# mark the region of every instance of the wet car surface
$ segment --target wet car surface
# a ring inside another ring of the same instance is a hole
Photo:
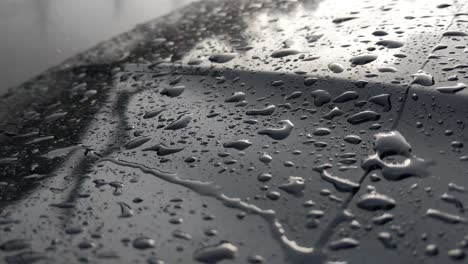
[[[0,253],[5,263],[58,262],[122,263],[464,263],[468,244],[466,207],[468,162],[466,125],[468,114],[466,79],[468,5],[461,1],[309,1],[260,1],[203,1],[194,3],[175,13],[141,26],[76,57],[9,92],[1,100],[1,165]]]

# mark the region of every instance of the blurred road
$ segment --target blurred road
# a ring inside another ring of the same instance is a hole
[[[136,25],[168,13],[194,0],[98,0],[0,0],[0,94],[4,93],[8,88],[19,84],[70,57],[118,34],[127,31]]]

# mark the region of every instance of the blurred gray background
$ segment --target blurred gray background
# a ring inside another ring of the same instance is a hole
[[[4,93],[8,88],[16,86],[47,69],[58,64],[68,58],[114,36],[129,30],[136,25],[166,14],[189,3],[194,0],[0,0],[0,94]]]

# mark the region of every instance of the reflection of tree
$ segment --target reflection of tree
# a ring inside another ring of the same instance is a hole
[[[118,63],[136,62],[143,58],[147,61],[153,61],[159,58],[170,58],[174,62],[179,60],[203,40],[211,38],[216,39],[224,39],[223,43],[228,44],[232,50],[235,47],[230,46],[233,42],[240,46],[248,46],[252,36],[246,34],[248,28],[252,21],[259,13],[266,12],[277,14],[285,15],[292,12],[301,5],[286,5],[279,3],[272,4],[265,8],[248,9],[252,1],[242,1],[238,2],[226,0],[217,4],[206,2],[196,3],[192,5],[190,9],[182,14],[182,18],[174,23],[170,22],[158,21],[158,27],[147,26],[142,29],[146,39],[141,44],[131,51],[131,55],[124,61]],[[127,121],[127,106],[132,97],[140,91],[130,93],[128,92],[119,94],[113,107],[114,111],[117,115],[119,120],[117,125],[118,131],[110,141],[113,146],[122,146],[125,142],[121,141],[128,135],[124,128],[128,126]],[[83,180],[77,180],[74,185],[73,190],[70,194],[67,202],[74,203],[82,189]],[[173,46],[164,44],[155,45],[154,39],[164,38],[166,43],[177,43]],[[99,154],[105,155],[109,155],[113,153],[112,148],[108,148]],[[85,171],[74,171],[73,175],[84,175]],[[309,8],[315,8],[317,2],[313,1],[314,4],[309,4]],[[90,167],[90,166],[76,166],[77,170]],[[246,16],[246,10],[250,11],[249,16]],[[184,0],[180,0],[175,3],[176,5]],[[203,10],[202,14],[197,10]]]
[[[198,2],[193,4],[179,15],[172,15],[158,21],[156,26],[150,24],[139,28],[134,32],[129,34],[143,34],[143,39],[140,44],[127,51],[131,54],[122,61],[115,61],[105,64],[93,64],[72,68],[49,74],[41,81],[44,85],[50,86],[53,91],[48,98],[22,98],[23,102],[28,100],[45,105],[41,111],[46,111],[45,106],[58,102],[63,102],[63,111],[68,111],[70,116],[81,120],[79,125],[71,134],[72,126],[63,132],[36,122],[23,124],[24,127],[38,127],[45,134],[60,134],[65,140],[60,145],[52,145],[52,147],[66,147],[62,144],[73,145],[80,141],[99,109],[91,109],[72,96],[73,91],[70,87],[71,83],[84,81],[78,78],[79,74],[86,73],[87,84],[95,89],[101,89],[97,105],[100,107],[104,106],[109,95],[100,87],[101,83],[113,83],[113,69],[121,66],[126,63],[137,63],[143,61],[154,62],[162,58],[170,58],[174,62],[179,60],[201,42],[209,38],[220,39],[231,49],[235,49],[233,43],[240,47],[250,45],[253,37],[246,32],[257,16],[262,13],[280,14],[286,16],[302,5],[296,4],[285,5],[282,1],[269,2],[262,7],[257,7],[253,5],[255,1],[247,0],[239,1],[223,0],[219,1]],[[116,90],[110,90],[117,97],[114,103],[113,108],[118,119],[117,130],[113,137],[109,139],[110,145],[98,154],[105,155],[111,155],[117,146],[122,146],[127,135],[127,106],[133,95],[140,91],[116,94]],[[96,156],[84,156],[72,170],[73,180],[71,190],[65,202],[75,203],[83,189],[87,172],[92,170],[97,160]],[[3,194],[18,200],[26,191],[33,190],[37,187],[26,181],[18,184],[14,193]],[[60,164],[49,163],[43,165],[43,173],[53,172]],[[125,0],[114,0],[114,7],[117,13],[122,11]],[[66,209],[64,221],[69,221],[74,209]],[[19,160],[20,165],[34,163],[34,158]],[[48,0],[38,1],[45,11],[48,7]],[[156,38],[165,38],[164,43],[154,43]],[[179,5],[185,0],[174,0],[173,5]],[[315,4],[310,4],[310,8],[315,8]],[[30,87],[34,87],[34,83],[29,83]],[[50,148],[52,144],[48,143],[46,147]],[[173,42],[175,45],[166,45]],[[16,168],[20,170],[25,168]]]

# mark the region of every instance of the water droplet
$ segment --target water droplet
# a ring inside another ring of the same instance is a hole
[[[176,130],[181,129],[187,127],[190,122],[193,118],[190,114],[183,114],[185,115],[181,115],[177,120],[170,124],[165,127],[164,130]]]
[[[305,182],[303,178],[302,177],[294,176],[289,176],[289,182],[286,184],[281,185],[278,187],[288,193],[292,194],[297,195],[301,194],[304,190],[305,188]]]
[[[208,246],[195,251],[194,256],[195,260],[206,263],[216,263],[226,259],[234,259],[236,255],[238,250],[236,246],[228,242],[224,242],[220,244],[215,246]]]
[[[342,17],[333,19],[332,22],[338,24],[352,20],[356,19],[359,17],[350,16],[348,17]]]
[[[390,111],[392,107],[391,104],[390,94],[381,94],[381,95],[377,95],[370,98],[369,97],[369,102],[371,102],[380,106],[384,108],[382,110],[385,112]]]
[[[285,100],[290,100],[298,98],[302,95],[302,92],[298,91],[296,91],[292,93],[285,97]]]
[[[274,105],[268,105],[268,106],[262,109],[256,109],[250,110],[245,113],[248,115],[260,115],[265,116],[270,115],[274,113],[276,109],[276,106]]]
[[[327,91],[321,90],[316,90],[312,92],[311,95],[314,99],[314,102],[315,106],[319,107],[331,101],[331,96]]]
[[[338,191],[343,192],[353,192],[359,189],[359,184],[346,179],[331,175],[327,170],[328,169],[332,167],[330,164],[324,164],[313,168],[315,171],[319,172],[322,179],[334,185],[334,186]]]
[[[265,182],[271,180],[272,176],[271,174],[267,173],[263,173],[261,174],[257,177],[258,181],[263,182]]]
[[[432,218],[442,221],[446,223],[455,224],[462,223],[466,223],[467,221],[467,219],[463,217],[457,215],[451,214],[434,209],[429,209],[426,211],[426,215]]]
[[[377,30],[372,33],[374,36],[385,36],[389,34],[385,31],[379,30]]]
[[[163,89],[160,93],[161,95],[165,95],[172,98],[173,97],[177,97],[181,95],[184,91],[185,90],[185,86],[177,86],[175,87],[167,87]]]
[[[386,48],[393,49],[402,47],[404,44],[403,42],[394,40],[382,40],[375,43],[378,45],[386,47]]]
[[[333,72],[334,73],[340,73],[344,71],[344,67],[341,64],[337,63],[332,63],[328,64],[328,66],[329,70]]]
[[[323,114],[323,118],[328,119],[326,120],[331,120],[335,117],[343,115],[345,113],[342,110],[337,107],[334,107],[334,108],[324,115]]]
[[[343,103],[348,101],[355,100],[358,98],[359,98],[359,94],[355,91],[346,91],[334,98],[333,101],[335,103]]]
[[[127,204],[123,202],[119,202],[120,210],[120,217],[125,218],[132,217],[134,213],[131,207]]]
[[[233,148],[241,151],[247,148],[253,144],[249,141],[245,139],[239,139],[241,140],[237,140],[229,142],[223,144],[223,147],[228,148]]]
[[[355,114],[351,116],[351,117],[347,119],[348,122],[354,125],[359,124],[365,122],[371,121],[375,121],[379,120],[381,115],[380,114],[370,110],[366,110]]]
[[[388,180],[397,181],[411,176],[424,177],[429,174],[427,167],[432,164],[432,162],[428,162],[411,154],[411,147],[402,135],[397,131],[391,131],[384,133],[379,133],[375,135],[374,149],[376,153],[365,160],[362,164],[362,168],[367,171],[377,168],[381,168],[383,177]],[[393,155],[400,155],[407,158],[401,163],[387,163],[382,160],[384,158]]]
[[[382,210],[389,210],[395,207],[396,203],[393,199],[385,195],[377,193],[378,192],[373,192],[371,193],[362,195],[357,203],[357,206],[362,209],[371,211]]]
[[[258,131],[258,134],[262,135],[266,135],[273,139],[278,140],[282,140],[288,137],[291,133],[294,127],[293,123],[291,121],[287,120],[282,120],[277,123],[283,126],[280,128],[274,128],[266,129]]]
[[[449,86],[441,87],[436,88],[436,90],[442,93],[445,93],[454,94],[460,91],[465,89],[467,86],[466,84],[462,83],[457,83],[457,84],[453,86]]]
[[[466,256],[465,252],[461,249],[460,248],[456,248],[448,251],[448,255],[451,259],[456,260],[461,260],[465,258]]]
[[[157,116],[166,109],[162,108],[161,108],[159,109],[153,110],[148,112],[144,114],[143,118],[145,119],[149,119]]]
[[[132,149],[137,148],[149,141],[152,138],[146,137],[140,137],[128,142],[125,146],[125,148],[129,150]]]
[[[160,156],[165,156],[180,152],[181,151],[185,148],[183,147],[167,147],[167,146],[163,144],[159,144],[148,148],[143,149],[143,151],[156,151],[157,155]]]
[[[373,54],[362,54],[357,56],[356,56],[350,59],[350,62],[354,65],[363,65],[371,62],[377,59],[378,57],[377,55]]]
[[[246,96],[246,94],[242,92],[235,92],[232,96],[226,99],[225,102],[230,103],[236,102],[240,102],[244,100],[245,100]]]
[[[329,244],[329,248],[334,251],[348,249],[354,248],[359,246],[359,241],[356,240],[352,238],[346,237],[339,240],[335,241],[334,241]]]
[[[460,31],[447,31],[443,33],[443,36],[446,37],[463,36],[468,36],[468,34],[464,32]]]
[[[430,244],[426,246],[425,250],[425,254],[429,256],[433,256],[438,255],[439,250],[438,249],[437,245],[433,244]]]
[[[397,246],[395,242],[393,241],[393,237],[390,233],[386,232],[381,232],[378,234],[378,238],[384,246],[385,247],[388,249],[395,249]]]
[[[413,79],[412,83],[410,84],[418,84],[424,86],[431,86],[435,83],[433,77],[427,73],[420,70],[418,73],[412,75]]]
[[[348,135],[346,136],[345,136],[343,140],[348,143],[353,144],[357,144],[361,143],[362,139],[357,135]]]
[[[282,49],[280,50],[274,51],[271,55],[271,57],[276,58],[281,58],[286,56],[295,55],[300,53],[300,51],[293,49]]]
[[[230,61],[236,57],[238,55],[235,53],[220,53],[218,54],[214,54],[209,57],[209,59],[211,62],[218,63],[225,63]]]
[[[271,162],[272,161],[272,157],[266,153],[263,153],[259,158],[259,159],[261,162],[266,164]]]
[[[132,244],[134,248],[142,250],[147,249],[154,248],[155,244],[155,242],[153,239],[146,237],[139,237],[135,239],[134,239],[132,243]]]
[[[9,240],[0,245],[0,250],[9,252],[10,251],[14,251],[26,249],[31,247],[31,243],[29,240],[23,239],[12,239],[14,240]]]

